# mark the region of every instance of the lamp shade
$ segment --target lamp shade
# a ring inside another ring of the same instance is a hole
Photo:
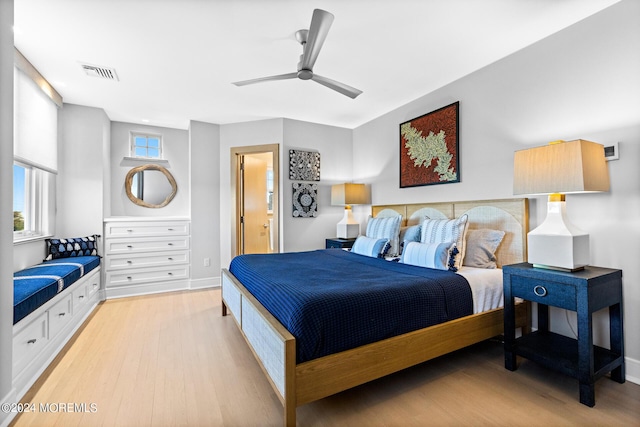
[[[368,202],[365,184],[344,183],[344,184],[333,185],[331,189],[331,205],[341,205],[343,206],[359,204],[365,204]]]
[[[609,191],[609,178],[608,167],[604,154],[604,145],[580,139],[572,141],[554,143],[544,146],[516,151],[514,161],[514,194],[543,194]]]

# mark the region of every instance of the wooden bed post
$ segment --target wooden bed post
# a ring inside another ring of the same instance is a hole
[[[283,403],[284,409],[284,423],[285,427],[296,427],[296,410],[297,406],[296,383],[296,344],[295,340],[287,340],[285,343],[285,390]]]

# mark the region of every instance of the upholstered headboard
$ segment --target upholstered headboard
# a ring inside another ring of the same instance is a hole
[[[528,199],[523,198],[508,199],[473,201],[427,203],[394,205],[372,205],[372,216],[377,217],[402,216],[404,226],[419,224],[426,217],[433,219],[452,219],[457,218],[466,213],[469,219],[468,229],[492,229],[505,231],[505,236],[496,253],[497,265],[501,266],[526,261],[527,257],[526,239],[529,225]]]

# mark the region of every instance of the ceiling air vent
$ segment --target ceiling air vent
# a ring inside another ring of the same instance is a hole
[[[93,77],[104,78],[102,79],[113,80],[118,81],[119,80],[117,75],[115,69],[106,67],[98,66],[87,64],[81,64],[82,67],[86,75]]]

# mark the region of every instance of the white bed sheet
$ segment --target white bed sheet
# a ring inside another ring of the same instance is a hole
[[[466,278],[471,288],[473,297],[473,313],[475,314],[504,306],[503,285],[503,279],[502,270],[498,268],[494,269],[486,269],[463,266],[456,272]]]

